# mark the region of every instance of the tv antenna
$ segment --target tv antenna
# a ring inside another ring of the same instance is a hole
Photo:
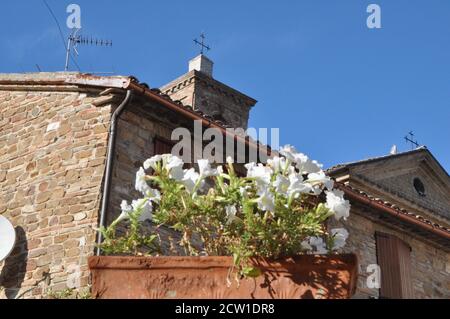
[[[16,241],[16,234],[15,230],[13,226],[9,221],[8,219],[1,215],[0,216],[0,262],[1,262],[7,258],[11,253],[15,245]]]
[[[415,140],[415,135],[413,131],[410,131],[407,136],[404,137],[405,140],[407,144],[411,144],[411,150],[415,150],[414,149],[419,147],[420,146],[417,140]]]
[[[67,47],[65,69],[66,73],[69,69],[69,65],[71,54],[72,49],[78,57],[79,54],[77,49],[79,45],[90,45],[101,46],[112,47],[113,44],[111,40],[107,40],[90,37],[90,38],[79,35],[80,29],[74,29],[68,38],[68,42]]]

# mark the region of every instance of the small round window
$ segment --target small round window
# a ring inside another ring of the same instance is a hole
[[[415,178],[413,182],[414,187],[416,191],[420,196],[426,196],[425,187],[423,183],[419,178]]]

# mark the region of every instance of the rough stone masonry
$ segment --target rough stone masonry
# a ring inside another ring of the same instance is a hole
[[[111,109],[111,103],[97,108],[93,103],[99,92],[78,87],[42,85],[38,83],[14,84],[14,78],[9,78],[11,85],[0,85],[0,213],[9,218],[16,227],[18,242],[11,256],[0,267],[0,298],[25,298],[46,296],[49,290],[58,291],[68,288],[88,287],[87,257],[94,251],[95,235],[94,229],[97,225],[102,181],[105,167],[106,150]]]

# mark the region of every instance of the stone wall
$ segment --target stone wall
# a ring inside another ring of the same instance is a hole
[[[412,248],[411,255],[411,265],[412,283],[414,294],[414,298],[420,299],[429,298],[450,298],[450,254],[441,248],[427,244],[418,238],[413,237],[407,233],[375,222],[364,217],[364,212],[355,207],[352,207],[351,217],[343,224],[350,234],[345,251],[357,254],[359,259],[359,271],[358,288],[355,298],[368,298],[372,297],[376,298],[380,295],[378,289],[369,289],[366,283],[368,277],[371,273],[366,271],[368,265],[377,263],[375,232],[381,232],[394,235],[404,241]]]
[[[200,111],[216,119],[224,122],[235,128],[242,128],[247,129],[250,112],[251,108],[256,104],[255,100],[224,84],[198,71],[194,70],[162,87],[162,92],[168,95],[174,100],[178,100],[185,105],[193,106],[195,110]]]
[[[26,92],[16,88],[15,91],[0,91],[0,213],[11,220],[17,231],[18,242],[11,256],[0,265],[0,298],[34,298],[45,297],[49,291],[61,291],[67,288],[79,288],[88,287],[89,272],[87,266],[87,257],[93,253],[96,233],[93,229],[97,225],[106,155],[110,113],[110,105],[100,108],[93,106],[92,101],[97,95],[75,92],[43,92],[38,90]]]
[[[137,170],[143,166],[144,161],[155,155],[155,139],[165,140],[169,146],[170,145],[173,129],[180,127],[185,127],[191,130],[193,123],[182,119],[179,115],[169,112],[159,105],[154,105],[136,97],[127,107],[119,119],[117,129],[117,137],[115,147],[112,182],[108,206],[107,219],[108,225],[121,214],[120,204],[124,200],[131,201],[143,197],[140,193],[135,190],[135,179]],[[180,247],[176,247],[176,242],[180,239],[179,234],[162,226],[158,231],[161,237],[162,252],[169,255],[178,254],[182,254]],[[149,223],[148,228],[150,231],[154,230]]]

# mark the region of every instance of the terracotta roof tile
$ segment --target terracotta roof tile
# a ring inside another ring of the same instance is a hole
[[[407,216],[420,222],[427,225],[431,226],[436,229],[438,229],[448,234],[450,239],[450,229],[444,226],[437,223],[431,221],[427,219],[422,216],[414,214],[410,212],[404,208],[400,207],[397,205],[381,199],[380,198],[376,198],[359,189],[347,184],[337,183],[336,184],[339,188],[345,192],[349,192],[350,191],[356,193],[361,196],[369,200],[385,207],[393,210],[400,214]]]

